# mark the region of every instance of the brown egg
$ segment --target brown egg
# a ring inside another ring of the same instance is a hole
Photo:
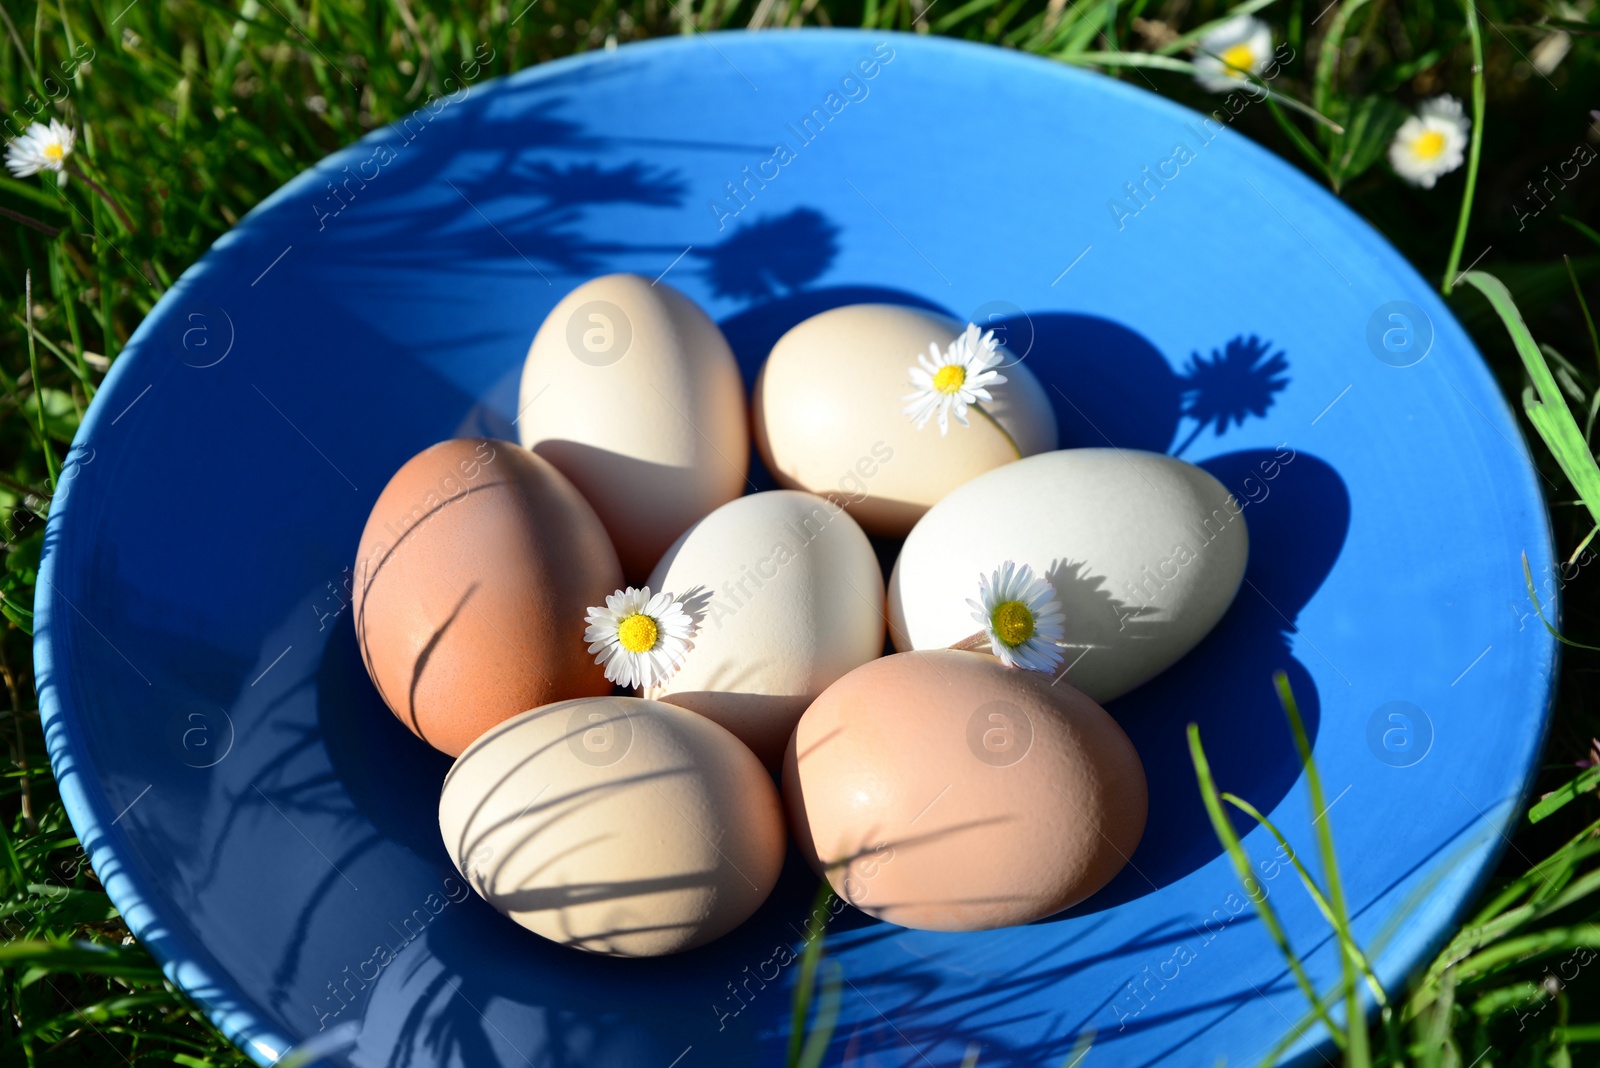
[[[508,441],[458,439],[435,444],[411,459],[391,478],[372,510],[359,545],[353,601],[356,632],[368,672],[389,707],[416,735],[453,757],[489,728],[528,709],[558,700],[607,694],[612,688],[582,641],[585,612],[621,585],[620,563],[597,516],[573,485],[546,461]]]
[[[1108,713],[1066,682],[1052,685],[1052,675],[1007,667],[986,653],[943,650],[897,654],[863,665],[834,683],[808,708],[788,746],[782,786],[790,825],[804,856],[844,899],[873,916],[905,927],[967,932],[1028,923],[1080,902],[1109,882],[1134,852],[1148,813],[1146,779],[1134,746]]]

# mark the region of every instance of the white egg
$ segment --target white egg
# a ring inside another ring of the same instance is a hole
[[[1183,656],[1219,622],[1240,587],[1248,556],[1248,535],[1240,504],[1219,481],[1198,467],[1164,455],[1119,449],[1072,449],[1041,454],[997,469],[962,485],[929,510],[907,538],[891,576],[888,597],[890,632],[897,649],[947,648],[983,629],[967,600],[979,598],[979,579],[1007,561],[1028,565],[1054,586],[1066,616],[1065,677],[1097,702],[1105,702],[1145,682]]]
[[[445,779],[439,802],[440,831],[452,861],[476,893],[517,923],[557,943],[595,953],[618,956],[655,956],[689,949],[720,937],[744,921],[762,904],[776,883],[785,852],[784,822],[776,787],[758,760],[727,731],[693,712],[658,702],[612,696],[553,703],[528,711],[489,730],[462,753]]]
[[[950,419],[946,434],[932,420],[919,429],[904,412],[912,387],[909,372],[934,344],[946,350],[965,325],[928,311],[892,305],[853,305],[825,311],[796,325],[776,343],[757,381],[751,403],[755,436],[764,461],[781,485],[838,498],[869,533],[903,537],[925,510],[965,481],[1015,459],[1057,447],[1057,426],[1048,396],[1025,365],[1006,357],[999,369],[1006,382],[988,387],[993,399],[981,405],[992,417],[969,411],[967,427]]]
[[[883,580],[875,554],[863,530],[836,503],[805,492],[774,491],[745,496],[722,506],[695,525],[665,555],[650,578],[650,589],[684,595],[700,591],[691,604],[700,623],[685,664],[672,678],[645,696],[690,708],[729,729],[771,767],[776,767],[794,727],[810,702],[837,679],[883,652]]]
[[[743,387],[735,359],[718,327],[695,304],[672,287],[633,275],[615,274],[588,281],[564,297],[548,315],[532,342],[522,374],[517,422],[521,442],[552,463],[584,494],[611,536],[627,577],[642,580],[664,550],[691,524],[744,490],[748,464],[748,426]]]

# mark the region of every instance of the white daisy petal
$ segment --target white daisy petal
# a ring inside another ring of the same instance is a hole
[[[1247,15],[1241,15],[1223,22],[1203,35],[1197,43],[1197,53],[1193,64],[1196,70],[1195,79],[1207,91],[1225,93],[1240,90],[1259,94],[1262,90],[1250,80],[1250,75],[1260,76],[1273,56],[1271,29],[1265,22]]]
[[[7,146],[5,164],[15,177],[26,177],[45,170],[61,172],[74,147],[76,131],[53,118],[48,124],[33,123]]]
[[[969,323],[963,332],[943,350],[935,343],[930,345],[930,352],[917,354],[917,364],[909,368],[908,375],[913,392],[902,396],[903,412],[919,430],[931,420],[936,422],[942,435],[947,434],[951,417],[962,426],[969,426],[967,408],[980,402],[988,402],[994,399],[985,387],[1006,383],[1006,378],[991,369],[1002,360],[992,331],[980,332],[977,326]]]
[[[1425,189],[1433,189],[1439,177],[1460,167],[1464,161],[1471,123],[1465,115],[1460,101],[1449,95],[1442,95],[1423,102],[1415,115],[1407,118],[1397,131],[1388,150],[1388,158],[1393,169],[1405,181]]]
[[[661,685],[682,666],[692,645],[695,623],[673,595],[664,591],[653,596],[648,586],[641,589],[629,587],[607,596],[605,608],[596,606],[588,609],[584,637],[589,653],[596,655],[595,662],[603,666],[606,679],[627,688],[646,689]]]
[[[979,575],[979,601],[966,601],[975,609],[974,618],[983,624],[992,652],[1007,666],[1044,672],[1054,671],[1064,659],[1062,648],[1065,618],[1057,594],[1048,580],[1035,574],[1030,566],[1007,560],[989,576]]]

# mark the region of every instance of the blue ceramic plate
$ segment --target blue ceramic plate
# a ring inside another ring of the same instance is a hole
[[[183,277],[138,330],[81,428],[48,528],[36,653],[50,754],[72,819],[102,880],[132,928],[221,1027],[263,1064],[306,1039],[351,1065],[695,1067],[781,1064],[796,968],[779,964],[800,941],[815,882],[793,858],[774,898],[745,926],[710,947],[662,960],[592,958],[539,941],[464,892],[440,844],[434,806],[447,761],[412,738],[380,703],[359,662],[345,599],[364,516],[389,475],[420,447],[461,432],[512,436],[518,374],[530,338],[556,299],[590,276],[619,270],[666,277],[720,321],[749,381],[774,338],[815,311],[866,300],[925,305],[994,326],[1049,386],[1067,445],[1165,450],[1206,467],[1244,500],[1254,551],[1239,599],[1214,633],[1175,668],[1111,706],[1141,751],[1151,785],[1149,828],[1131,864],[1109,887],[1070,913],[1027,927],[971,935],[904,931],[847,910],[830,924],[826,946],[845,983],[829,1064],[874,1065],[1057,1064],[1090,1032],[1106,1065],[1252,1063],[1305,1008],[1204,818],[1185,744],[1185,724],[1199,722],[1220,783],[1270,812],[1315,872],[1314,816],[1270,676],[1287,671],[1313,732],[1357,932],[1391,985],[1436,949],[1497,859],[1542,748],[1556,647],[1527,611],[1519,555],[1547,574],[1551,547],[1538,483],[1508,408],[1467,337],[1420,277],[1365,223],[1274,155],[1143,88],[1011,53],[937,38],[811,32],[704,36],[623,47],[476,85],[471,64],[415,117],[332,156],[272,196]],[[1326,988],[1339,971],[1328,931],[1265,832],[1245,840],[1311,976]]]

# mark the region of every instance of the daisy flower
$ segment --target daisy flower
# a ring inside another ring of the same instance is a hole
[[[587,608],[585,637],[590,654],[597,654],[595,663],[603,665],[606,679],[629,688],[648,688],[663,683],[681,667],[693,643],[696,625],[681,603],[665,590],[652,596],[648,586],[638,590],[630,586],[607,597],[605,605]]]
[[[1461,102],[1446,93],[1423,102],[1416,115],[1407,118],[1397,131],[1388,151],[1390,163],[1399,176],[1414,185],[1429,189],[1434,187],[1438,178],[1462,166],[1471,122],[1464,114]]]
[[[993,369],[1003,359],[992,331],[980,332],[977,326],[969,323],[964,332],[943,352],[937,343],[931,344],[929,353],[918,355],[919,366],[909,368],[910,381],[915,391],[900,398],[906,402],[903,411],[919,429],[936,416],[941,435],[947,434],[950,415],[963,426],[968,426],[967,408],[981,401],[992,401],[993,397],[985,387],[1005,383],[1008,379]]]
[[[73,150],[75,139],[75,130],[52,118],[49,124],[33,123],[19,136],[10,143],[6,152],[6,165],[15,177],[26,177],[44,170],[62,172],[66,160]]]
[[[1205,89],[1212,92],[1226,93],[1238,89],[1254,92],[1261,91],[1246,75],[1259,75],[1272,57],[1272,40],[1270,27],[1262,21],[1246,14],[1227,20],[1202,36],[1198,43],[1198,54],[1194,60],[1196,81]]]
[[[980,599],[966,601],[974,609],[973,618],[982,623],[993,653],[1008,666],[1046,672],[1053,671],[1065,657],[1060,647],[1064,637],[1064,614],[1054,589],[1045,578],[1035,575],[1030,566],[1007,561],[991,575],[979,577]]]

